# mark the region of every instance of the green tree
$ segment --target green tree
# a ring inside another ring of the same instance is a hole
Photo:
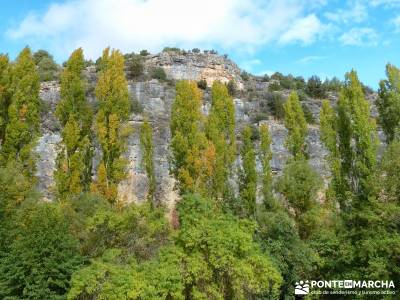
[[[232,165],[236,157],[235,119],[235,110],[232,97],[229,94],[225,85],[218,81],[214,81],[212,88],[212,101],[209,116],[207,121],[206,132],[207,138],[215,145],[215,171],[212,180],[212,195],[218,199],[220,199],[227,194],[227,189],[229,188],[228,179],[232,172]]]
[[[379,96],[376,102],[377,107],[379,112],[379,117],[378,119],[386,136],[387,142],[388,144],[396,137],[398,138],[400,134],[400,70],[393,65],[387,63],[386,69],[386,73],[387,79],[381,80],[379,85],[380,87],[378,92]]]
[[[80,265],[82,261],[78,251],[78,243],[69,232],[69,227],[63,215],[61,208],[55,204],[41,203],[36,202],[26,203],[22,209],[18,212],[14,222],[14,227],[10,234],[13,238],[13,242],[9,246],[5,255],[0,258],[0,296],[4,299],[63,299],[69,288],[70,276]]]
[[[307,123],[296,92],[292,92],[287,100],[284,105],[285,117],[285,125],[288,131],[288,135],[285,142],[288,150],[295,160],[301,159],[307,156],[305,140],[308,130]]]
[[[293,209],[294,213],[294,217],[299,227],[300,236],[304,238],[310,235],[315,226],[314,220],[311,221],[312,215],[317,207],[317,193],[322,186],[322,180],[316,171],[310,166],[306,160],[296,160],[298,161],[293,161],[286,165],[283,171],[283,175],[279,179],[276,186],[277,190],[283,195]]]
[[[247,220],[239,220],[231,215],[222,213],[221,210],[215,210],[214,202],[197,196],[185,195],[178,205],[180,229],[175,234],[172,243],[160,249],[156,256],[148,260],[137,263],[133,257],[126,257],[122,250],[107,250],[102,257],[92,260],[90,265],[78,271],[73,275],[71,292],[67,295],[69,299],[95,298],[100,299],[248,299],[264,297],[268,299],[276,299],[282,279],[279,273],[273,264],[269,255],[262,253],[259,247],[254,241],[255,224]]]
[[[140,129],[140,145],[142,153],[142,164],[146,172],[147,177],[149,181],[149,185],[148,198],[151,203],[153,203],[155,194],[156,186],[156,182],[154,168],[154,156],[153,135],[153,131],[151,125],[146,117]]]
[[[0,139],[2,143],[4,141],[6,128],[8,121],[8,109],[10,105],[12,93],[11,92],[11,68],[8,56],[0,54]]]
[[[328,100],[322,102],[322,107],[320,113],[320,138],[323,143],[328,151],[327,159],[329,164],[332,175],[329,187],[328,194],[328,198],[335,198],[341,203],[345,202],[347,188],[346,183],[343,179],[341,168],[341,159],[338,146],[337,117],[335,110],[331,106]]]
[[[11,87],[13,94],[11,98],[11,103],[8,109],[8,122],[6,127],[5,136],[1,150],[1,160],[4,166],[7,162],[15,160],[19,162],[23,165],[23,173],[32,179],[35,171],[35,159],[32,151],[39,131],[40,115],[39,117],[40,107],[39,92],[40,86],[39,79],[31,52],[30,48],[24,48],[18,56],[12,70],[12,78]]]
[[[260,140],[259,159],[261,163],[262,169],[262,176],[261,174],[262,182],[262,192],[264,204],[267,209],[271,209],[276,206],[276,202],[273,194],[272,177],[272,173],[271,169],[270,162],[272,158],[272,153],[270,145],[271,145],[271,139],[268,128],[267,124],[262,124],[260,127]]]
[[[85,98],[85,87],[82,74],[85,63],[82,49],[80,48],[72,53],[61,76],[61,99],[57,106],[56,114],[63,128],[62,133],[63,142],[62,147],[57,159],[57,169],[55,173],[55,178],[59,197],[63,198],[69,194],[78,194],[89,189],[92,173],[92,162],[93,152],[91,143],[93,139],[91,129],[93,114],[92,110]]]
[[[58,66],[54,60],[53,56],[49,54],[46,50],[38,50],[33,54],[33,58],[37,67],[38,72],[40,79],[40,81],[49,81],[57,79],[59,70]]]
[[[246,126],[243,131],[242,136],[242,144],[240,152],[241,162],[242,160],[241,166],[239,172],[239,191],[241,203],[239,207],[239,214],[248,217],[255,217],[256,203],[257,182],[256,159],[256,155],[252,138],[253,133],[250,126]]]
[[[202,98],[202,94],[197,86],[196,82],[182,80],[176,84],[176,97],[172,107],[170,126],[172,139],[170,145],[172,154],[171,161],[171,171],[177,180],[179,189],[182,194],[185,192],[195,192],[206,193],[209,179],[214,172],[215,152],[215,148],[213,144],[207,140],[206,136],[203,130],[204,126],[204,117],[201,112]]]
[[[375,120],[370,117],[370,111],[369,102],[365,99],[361,83],[358,79],[357,74],[354,70],[346,74],[346,79],[338,101],[338,120],[337,124],[338,132],[338,145],[341,161],[341,169],[345,177],[351,193],[356,196],[358,200],[358,204],[362,205],[362,200],[366,200],[371,191],[371,176],[375,170],[377,150],[377,140]]]
[[[111,202],[116,202],[118,194],[117,188],[120,181],[126,177],[126,161],[122,156],[126,149],[127,138],[130,132],[127,122],[130,110],[129,94],[126,80],[124,72],[124,59],[122,54],[117,50],[112,50],[110,54],[110,48],[106,48],[101,59],[99,77],[95,92],[99,105],[95,123],[96,133],[102,152],[102,156],[97,173],[97,180],[92,186],[93,190],[101,194]]]

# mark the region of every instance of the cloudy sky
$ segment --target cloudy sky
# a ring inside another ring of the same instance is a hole
[[[400,66],[400,0],[185,0],[20,0],[16,1],[0,0],[0,52],[7,53],[13,58],[24,45],[30,45],[34,50],[42,48],[51,52],[59,62],[63,62],[74,48],[83,47],[88,58],[97,58],[104,47],[109,46],[129,52],[145,49],[155,53],[166,46],[175,46],[186,49],[196,48],[215,49],[222,54],[227,54],[241,67],[254,74],[262,74],[278,71],[307,77],[316,74],[324,78],[335,76],[342,78],[345,72],[355,68],[365,83],[376,88],[379,80],[384,77],[384,68],[387,61]]]

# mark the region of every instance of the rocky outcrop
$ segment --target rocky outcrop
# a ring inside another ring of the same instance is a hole
[[[243,89],[243,82],[240,76],[240,70],[235,63],[223,56],[220,56],[216,54],[192,53],[188,52],[182,53],[183,52],[166,51],[156,55],[148,56],[145,62],[145,69],[149,72],[154,68],[159,67],[163,68],[166,73],[168,78],[173,80],[188,79],[197,81],[205,79],[210,87],[215,80],[219,80],[224,83],[226,83],[231,80],[235,81],[239,89]]]

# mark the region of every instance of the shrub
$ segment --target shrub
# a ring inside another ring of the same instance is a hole
[[[50,55],[47,51],[43,50],[39,50],[33,54],[33,58],[37,67],[41,82],[42,81],[49,81],[57,79],[58,75],[59,69],[58,65],[55,62],[52,55]]]
[[[201,89],[206,90],[207,86],[207,81],[204,79],[201,80],[197,82],[197,86]]]
[[[196,53],[200,53],[200,49],[198,48],[194,48],[193,47],[192,52],[198,54]]]
[[[241,77],[244,81],[248,81],[250,78],[250,74],[248,72],[244,71],[241,72]]]
[[[138,77],[142,75],[144,70],[143,60],[143,56],[139,55],[134,55],[128,60],[127,65],[128,63],[128,70],[130,77],[130,78],[134,78]]]
[[[308,95],[314,98],[322,98],[326,97],[326,92],[325,87],[321,81],[321,79],[317,76],[313,75],[315,76],[310,77],[307,82],[306,88],[305,90]]]
[[[151,54],[146,50],[144,49],[140,51],[140,55],[143,56],[147,56]]]
[[[316,122],[316,121],[312,113],[308,107],[309,106],[306,106],[303,102],[302,107],[302,109],[304,113],[304,116],[308,124],[315,124]]]
[[[282,88],[279,82],[275,80],[275,81],[272,82],[268,87],[269,91],[273,92],[277,91],[281,91],[282,89]]]
[[[283,119],[284,117],[284,110],[283,106],[285,101],[284,100],[281,94],[277,93],[270,93],[268,99],[268,105],[274,117],[275,117],[278,119]]]
[[[236,96],[237,92],[237,86],[234,80],[231,79],[227,84],[227,87],[229,95],[233,97]]]
[[[166,47],[161,51],[164,52],[171,52],[180,53],[181,51],[182,50],[176,47]]]
[[[136,99],[132,99],[131,102],[131,113],[137,114],[141,114],[143,111],[144,110],[143,107],[140,102]]]
[[[162,80],[160,81],[165,81],[167,78],[166,74],[163,68],[159,67],[152,69],[151,77],[155,79]]]

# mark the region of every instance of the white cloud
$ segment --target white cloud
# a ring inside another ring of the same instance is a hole
[[[378,42],[378,35],[376,31],[372,28],[365,27],[363,28],[353,28],[349,31],[341,35],[342,36],[338,39],[343,43],[341,44],[352,46],[376,46]]]
[[[296,42],[300,42],[304,44],[309,44],[315,41],[318,36],[324,33],[325,27],[315,15],[312,14],[300,19],[299,19],[292,23],[289,29],[280,37],[279,42],[282,44],[286,44]]]
[[[329,58],[326,56],[307,56],[303,58],[297,61],[297,62],[302,64],[306,64],[317,61],[323,60]]]
[[[391,20],[391,23],[394,25],[396,32],[400,32],[400,15]]]
[[[296,42],[309,43],[315,40],[322,25],[315,15],[304,16],[304,11],[307,4],[306,0],[272,0],[266,1],[256,0],[252,1],[242,0],[169,0],[68,0],[60,4],[52,4],[43,14],[31,13],[17,26],[8,30],[7,37],[31,43],[34,47],[47,47],[57,55],[64,56],[77,47],[83,46],[88,57],[96,58],[107,45],[118,48],[125,52],[146,49],[153,52],[158,51],[164,46],[195,47],[220,47],[226,49],[234,48],[251,50],[258,46],[279,41],[283,43]]]
[[[359,1],[353,2],[354,1],[350,2],[347,8],[345,9],[338,9],[333,12],[327,12],[325,13],[325,17],[331,21],[338,23],[354,23],[352,22],[358,23],[362,22],[367,19],[368,15],[368,12],[367,7],[361,2]]]
[[[373,6],[383,6],[387,7],[400,6],[400,0],[370,0],[369,3]]]

